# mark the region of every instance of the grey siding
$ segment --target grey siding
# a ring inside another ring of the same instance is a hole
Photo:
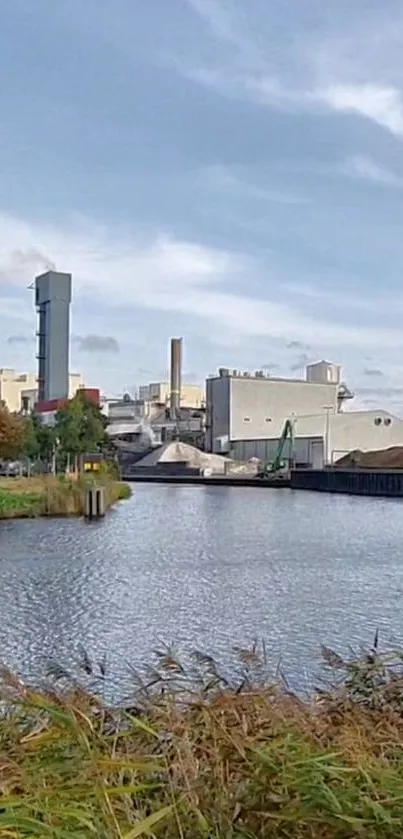
[[[229,377],[219,377],[221,378],[207,379],[206,384],[206,449],[211,452],[220,450],[217,442],[219,438],[229,438],[230,406],[230,383],[231,381]]]
[[[49,400],[69,397],[69,343],[70,321],[71,283],[71,274],[50,271],[36,278],[36,303],[39,314],[38,378],[38,400]]]
[[[233,377],[231,381],[230,441],[238,440],[275,439],[280,436],[285,420],[292,417],[307,417],[324,414],[325,406],[336,411],[338,386],[333,384],[319,384],[302,381]]]

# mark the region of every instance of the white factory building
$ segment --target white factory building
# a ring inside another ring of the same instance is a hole
[[[273,459],[286,419],[292,420],[294,431],[293,457],[296,464],[318,468],[333,463],[346,454],[355,450],[364,451],[386,449],[392,446],[403,446],[403,420],[383,410],[359,411],[345,410],[346,403],[354,396],[341,381],[341,367],[322,361],[306,367],[306,379],[275,378],[260,372],[246,373],[221,367],[218,374],[206,380],[206,450],[214,453],[227,454],[236,459],[245,461],[255,457],[262,461]]]

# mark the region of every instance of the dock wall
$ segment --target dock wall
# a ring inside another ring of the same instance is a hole
[[[403,470],[360,470],[356,469],[344,470],[335,468],[320,470],[294,470],[291,474],[291,488],[297,489],[371,496],[403,497]]]

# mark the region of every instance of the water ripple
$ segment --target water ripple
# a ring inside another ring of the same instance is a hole
[[[378,626],[385,642],[402,637],[403,573],[403,521],[401,501],[239,488],[136,485],[133,498],[96,525],[74,520],[43,520],[0,523],[0,658],[29,677],[40,676],[49,658],[69,667],[82,644],[94,657],[106,653],[112,669],[121,670],[123,663],[146,657],[159,639],[222,653],[235,644],[245,645],[257,637],[266,637],[274,667],[281,657],[285,671],[298,677],[307,671],[313,673],[320,642],[345,650],[351,645],[368,644]]]

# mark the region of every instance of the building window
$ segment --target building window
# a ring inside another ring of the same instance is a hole
[[[381,417],[377,417],[374,419],[374,423],[376,426],[380,426],[382,422],[382,418]]]
[[[384,419],[384,425],[386,426],[390,426],[392,422],[391,418],[388,417]]]
[[[251,418],[249,417],[244,417],[244,422],[250,422],[251,420]]]

